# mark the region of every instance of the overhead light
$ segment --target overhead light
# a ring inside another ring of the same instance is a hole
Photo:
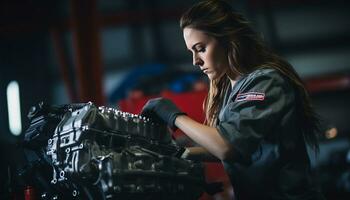
[[[20,106],[20,99],[19,86],[17,81],[12,81],[8,84],[7,89],[7,104],[8,110],[9,128],[12,134],[16,136],[20,135],[22,131],[21,113]]]

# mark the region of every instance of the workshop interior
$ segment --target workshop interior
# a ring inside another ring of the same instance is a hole
[[[220,162],[196,162],[179,158],[185,147],[197,145],[180,131],[171,131],[165,126],[140,115],[141,109],[149,99],[157,97],[169,98],[182,110],[199,122],[204,122],[203,103],[208,91],[208,80],[198,67],[193,66],[191,53],[187,50],[179,23],[180,15],[197,0],[64,0],[56,1],[34,0],[5,0],[0,3],[0,199],[18,200],[57,199],[154,199],[223,200],[234,199],[234,190]],[[350,11],[350,2],[338,0],[228,0],[231,5],[249,19],[256,31],[260,33],[270,47],[289,62],[303,79],[316,112],[323,118],[319,154],[310,153],[312,170],[318,177],[316,181],[327,199],[350,199]]]

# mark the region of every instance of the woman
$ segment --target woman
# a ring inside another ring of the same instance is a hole
[[[198,3],[185,12],[181,18],[180,23],[187,48],[193,54],[193,64],[201,69],[208,76],[210,83],[208,95],[204,103],[204,108],[206,119],[205,124],[198,123],[179,110],[170,100],[161,98],[151,100],[144,106],[142,114],[147,116],[160,118],[171,127],[180,129],[195,142],[202,148],[188,148],[183,156],[189,159],[211,155],[221,160],[233,186],[236,199],[299,199],[323,199],[312,180],[310,169],[310,164],[306,146],[310,146],[317,151],[318,147],[317,137],[318,125],[318,120],[311,107],[309,98],[301,79],[288,63],[273,53],[264,45],[245,19],[233,11],[229,4],[216,0],[206,0]]]

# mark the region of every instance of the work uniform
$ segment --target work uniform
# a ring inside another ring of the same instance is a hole
[[[301,119],[299,110],[302,102],[297,96],[297,92],[295,88],[288,79],[275,69],[264,68],[256,70],[249,74],[241,77],[232,88],[230,87],[226,93],[225,98],[220,112],[218,118],[217,128],[219,132],[233,147],[235,157],[231,160],[222,161],[225,169],[229,176],[234,189],[235,196],[237,200],[257,199],[257,200],[268,199],[294,200],[315,199],[323,199],[312,179],[309,159],[299,120]]]

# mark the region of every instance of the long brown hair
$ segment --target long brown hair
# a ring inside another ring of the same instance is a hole
[[[183,14],[180,20],[180,26],[182,30],[187,27],[203,31],[207,34],[214,37],[226,48],[228,55],[229,68],[226,73],[226,76],[222,76],[216,80],[211,80],[208,94],[204,102],[203,106],[205,113],[206,119],[205,123],[214,127],[217,121],[218,113],[221,108],[225,91],[230,87],[230,79],[234,75],[243,75],[248,74],[253,71],[260,68],[272,68],[277,70],[288,78],[297,90],[297,98],[300,99],[298,107],[301,116],[300,123],[302,123],[302,129],[306,142],[316,149],[318,149],[318,140],[317,135],[319,132],[319,120],[311,105],[309,96],[304,86],[303,82],[291,65],[273,52],[264,44],[261,38],[251,27],[249,22],[241,15],[233,10],[229,3],[221,0],[205,0],[194,5]]]

